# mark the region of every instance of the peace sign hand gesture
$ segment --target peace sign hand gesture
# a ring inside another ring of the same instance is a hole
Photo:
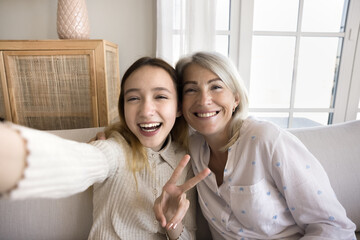
[[[162,193],[155,201],[153,209],[155,213],[156,219],[160,222],[161,226],[166,228],[166,230],[175,229],[182,220],[184,217],[189,207],[190,203],[186,196],[186,192],[192,188],[210,174],[210,170],[207,168],[205,169],[197,175],[187,181],[181,185],[177,186],[176,183],[190,159],[190,155],[185,155],[179,163],[172,175],[168,181],[163,187]]]

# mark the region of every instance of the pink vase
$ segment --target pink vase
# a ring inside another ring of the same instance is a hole
[[[89,25],[88,14],[85,0],[58,0],[57,15],[57,32],[60,39],[89,39],[90,31]]]

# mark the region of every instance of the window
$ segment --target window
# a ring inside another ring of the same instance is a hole
[[[230,4],[230,36],[229,55],[238,66],[249,90],[250,108],[250,114],[271,120],[284,127],[299,127],[323,125],[359,118],[360,74],[355,66],[359,66],[359,50],[355,51],[358,40],[358,27],[360,20],[356,11],[360,6],[360,0],[287,0],[232,0]]]
[[[230,0],[219,0],[218,2],[217,0],[216,15],[216,50],[226,56],[229,54],[229,50],[230,30]]]
[[[216,8],[216,39],[215,50],[230,57],[236,65],[249,91],[250,107],[250,114],[271,120],[286,128],[300,127],[331,124],[360,118],[360,44],[359,35],[360,15],[358,11],[360,7],[360,0],[218,0]],[[185,1],[175,0],[173,15],[175,19],[173,29],[173,59],[174,63],[180,57],[177,48],[184,43],[180,36],[182,30],[180,26],[185,24],[180,16],[184,16],[182,9],[186,8]]]

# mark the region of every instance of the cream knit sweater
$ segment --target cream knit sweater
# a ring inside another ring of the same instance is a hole
[[[125,158],[125,152],[130,150],[127,144],[120,134],[115,132],[109,139],[88,144],[63,139],[48,133],[14,125],[26,142],[28,151],[27,164],[23,178],[9,196],[13,199],[36,198],[40,197],[53,198],[66,197],[85,190],[90,186],[94,185],[93,204],[93,225],[88,239],[140,239],[166,239],[165,232],[156,220],[152,209],[154,201],[161,193],[162,187],[170,177],[177,164],[186,152],[169,138],[168,143],[159,153],[147,148],[150,168],[137,173],[138,189],[131,171],[128,168]],[[195,190],[187,192],[187,196],[191,203],[190,208],[184,220],[185,227],[179,239],[195,239],[196,222],[195,217],[196,207]],[[177,183],[181,184],[193,176],[190,164],[188,165]]]

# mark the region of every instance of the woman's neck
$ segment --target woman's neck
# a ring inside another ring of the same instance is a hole
[[[224,147],[228,142],[230,138],[226,130],[224,133],[220,134],[216,134],[208,136],[204,136],[204,138],[207,143],[212,151],[213,152],[217,155],[217,153],[221,153]]]
[[[228,153],[226,150],[224,151],[223,147],[227,144],[229,139],[228,135],[225,132],[224,134],[216,136],[210,137],[205,137],[205,139],[210,148],[210,158],[208,166],[211,171],[215,174],[218,186],[222,185],[223,179],[223,175],[224,171],[227,161]]]

